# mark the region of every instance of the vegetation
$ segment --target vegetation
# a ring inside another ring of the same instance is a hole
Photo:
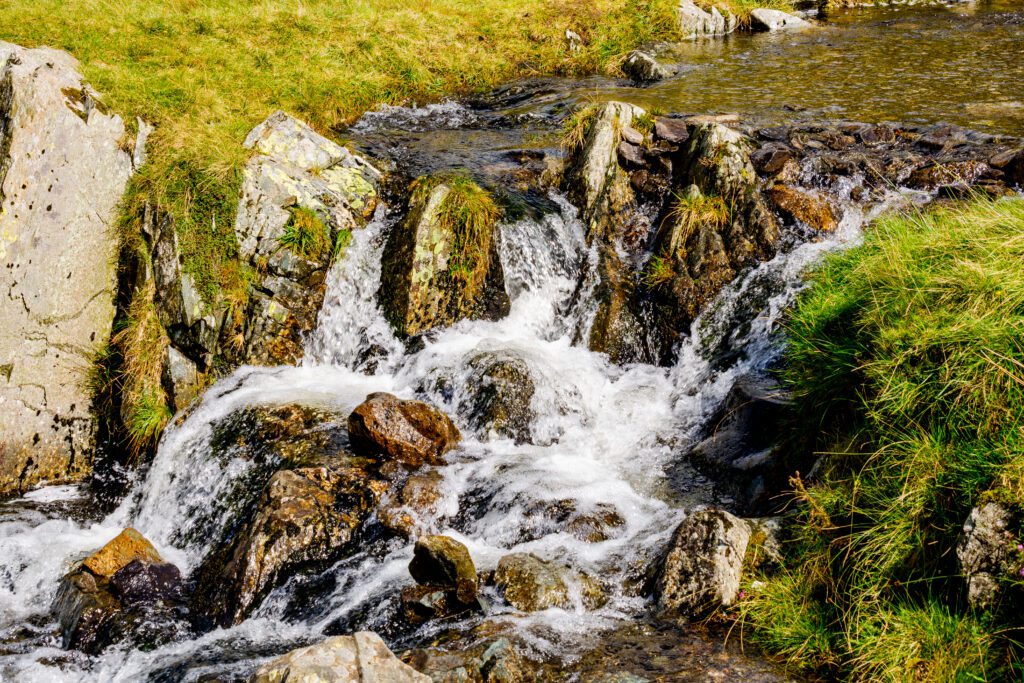
[[[664,220],[675,222],[679,228],[677,233],[685,237],[690,235],[697,227],[706,226],[717,229],[723,227],[730,219],[730,208],[722,197],[701,194],[698,190],[685,193],[674,193],[675,204]]]
[[[480,290],[488,269],[494,228],[501,214],[500,209],[490,194],[465,175],[455,174],[440,174],[419,179],[413,185],[413,204],[424,204],[430,194],[441,184],[449,189],[438,209],[437,218],[442,229],[454,235],[454,241],[448,275],[465,286],[465,299],[472,300]]]
[[[667,257],[663,255],[653,255],[649,261],[644,271],[643,278],[644,284],[650,289],[655,289],[671,282],[676,276],[671,257]]]
[[[80,61],[84,74],[112,109],[134,122],[136,115],[155,124],[148,163],[136,183],[135,192],[174,217],[187,269],[208,301],[224,288],[237,289],[241,280],[232,230],[245,151],[240,144],[250,129],[275,109],[285,109],[326,133],[378,105],[419,102],[478,91],[516,77],[552,73],[572,75],[611,69],[617,56],[644,42],[670,38],[676,32],[672,0],[547,0],[541,3],[506,0],[405,2],[398,0],[258,0],[252,4],[221,0],[140,0],[121,4],[98,0],[0,0],[0,39],[28,46],[46,45],[67,50]],[[564,37],[568,28],[585,38],[581,50],[570,50]]]
[[[977,200],[963,207],[946,207],[925,215],[896,216],[878,222],[862,246],[830,259],[816,273],[792,316],[785,377],[795,394],[800,438],[823,455],[812,481],[793,480],[799,514],[784,570],[757,578],[746,587],[749,597],[740,604],[741,619],[756,640],[797,668],[861,680],[988,681],[1019,678],[1020,594],[1006,576],[1002,602],[986,614],[968,609],[953,550],[972,506],[995,498],[1020,512],[1024,445],[1024,200]]]
[[[713,3],[714,5],[735,15],[739,26],[744,27],[749,25],[751,12],[755,9],[764,8],[790,12],[794,11],[794,3],[790,0],[720,0]],[[699,0],[696,3],[710,9],[712,3],[706,3]]]
[[[330,230],[327,226],[313,210],[303,207],[293,207],[289,210],[291,215],[279,240],[279,248],[284,248],[299,256],[309,259],[322,260],[325,256],[332,255],[334,250],[331,241]]]
[[[592,102],[578,107],[562,122],[561,145],[562,149],[568,154],[578,151],[582,148],[593,124],[595,122],[598,110],[598,106]]]

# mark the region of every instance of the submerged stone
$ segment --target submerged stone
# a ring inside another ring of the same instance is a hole
[[[571,568],[547,562],[532,554],[526,553],[512,553],[501,558],[494,573],[493,582],[508,603],[515,608],[525,612],[540,611],[554,607],[571,609],[573,605],[571,585],[578,591],[582,604],[592,610],[604,603],[604,596],[599,584],[590,577]]]

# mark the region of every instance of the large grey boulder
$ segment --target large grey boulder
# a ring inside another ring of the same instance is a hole
[[[716,36],[731,33],[736,29],[737,21],[735,15],[713,6],[709,11],[703,9],[691,0],[681,0],[677,10],[677,16],[682,35],[686,38],[694,38]]]
[[[803,28],[809,27],[811,23],[797,16],[778,10],[763,8],[759,8],[752,11],[750,15],[750,26],[752,30],[759,31],[775,31],[784,29]]]
[[[113,320],[117,239],[112,230],[118,205],[133,169],[131,153],[125,149],[126,130],[122,119],[107,112],[96,93],[84,82],[73,57],[53,49],[25,49],[0,41],[0,311],[0,496],[44,480],[73,480],[90,472],[96,427],[90,413],[91,397],[83,379],[95,352],[109,339]]]
[[[324,295],[326,275],[339,240],[365,224],[376,208],[381,174],[367,159],[324,137],[298,119],[278,111],[252,130],[244,144],[255,153],[244,169],[242,189],[234,227],[240,258],[264,275],[253,290],[243,329],[227,329],[223,335],[241,340],[235,361],[256,364],[296,363],[302,356],[304,336],[313,330]],[[299,253],[284,244],[285,233],[298,216],[311,217],[312,230],[324,232],[314,238],[328,246],[312,252]]]
[[[749,522],[722,510],[708,509],[693,512],[677,527],[667,550],[658,563],[654,591],[659,608],[664,611],[678,613],[685,617],[700,618],[720,607],[733,604],[739,591],[742,568],[753,529]]]
[[[1000,591],[1000,580],[1009,578],[1013,569],[1015,535],[1012,531],[1013,516],[1005,507],[995,503],[987,503],[972,510],[964,525],[963,532],[956,550],[960,569],[967,583],[969,603],[976,608],[986,608],[994,603]]]
[[[358,683],[430,683],[431,679],[400,661],[389,649],[377,634],[370,632],[359,632],[350,636],[337,636],[311,646],[294,650],[260,667],[250,679],[250,683]]]

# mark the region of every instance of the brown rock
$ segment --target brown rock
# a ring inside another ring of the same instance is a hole
[[[454,448],[462,438],[458,429],[447,415],[426,403],[402,400],[388,393],[375,393],[368,396],[366,401],[357,407],[349,417],[348,426],[352,446],[359,453],[372,456],[383,454],[409,467],[418,468],[425,463],[440,464],[442,455]]]
[[[414,556],[409,566],[410,575],[421,585],[454,589],[459,601],[465,604],[471,603],[477,598],[478,582],[476,569],[468,550],[464,544],[443,535],[434,535],[419,539],[414,548]]]
[[[410,476],[403,486],[397,498],[378,511],[378,515],[383,525],[395,533],[407,538],[411,537],[419,522],[436,512],[436,505],[441,497],[440,485],[442,481],[441,475],[436,470]]]
[[[935,163],[916,170],[911,173],[907,183],[908,187],[930,190],[949,185],[971,185],[991,170],[987,164],[981,161],[969,160],[968,161],[948,163]]]
[[[770,199],[780,211],[798,221],[816,230],[823,231],[832,231],[838,226],[838,220],[830,203],[824,197],[784,185],[775,185],[769,192]]]
[[[679,144],[688,140],[689,136],[689,130],[686,122],[680,119],[662,118],[658,118],[655,123],[654,133],[657,138],[673,144]]]
[[[599,584],[590,577],[573,569],[542,560],[533,554],[523,553],[513,553],[501,558],[494,575],[494,584],[510,605],[524,612],[541,611],[552,607],[571,608],[571,598],[567,580],[580,584],[584,604],[591,609],[599,607],[604,601],[604,596]]]
[[[126,528],[119,535],[83,561],[83,565],[96,576],[108,578],[135,560],[156,564],[164,562],[159,554],[148,540],[133,528]]]

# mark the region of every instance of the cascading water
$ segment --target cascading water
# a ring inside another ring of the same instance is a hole
[[[666,493],[664,466],[700,429],[740,374],[768,364],[777,352],[775,333],[780,316],[800,285],[800,272],[827,251],[857,239],[864,216],[853,206],[846,211],[839,229],[825,241],[801,243],[747,273],[725,289],[694,326],[671,369],[639,364],[621,368],[572,341],[592,318],[595,259],[574,208],[560,196],[551,197],[558,211],[501,225],[500,252],[513,309],[498,322],[463,321],[432,336],[421,350],[407,355],[378,310],[375,300],[386,221],[382,211],[354,240],[332,272],[318,328],[301,367],[243,368],[211,388],[186,419],[167,430],[151,468],[117,510],[102,521],[85,524],[24,509],[0,523],[0,556],[4,557],[0,588],[4,606],[0,627],[6,632],[28,622],[44,633],[57,578],[76,560],[130,525],[137,528],[186,573],[196,568],[230,520],[230,491],[245,484],[252,462],[240,457],[209,458],[215,423],[242,407],[302,403],[348,412],[373,390],[427,398],[454,416],[468,437],[443,471],[443,498],[428,526],[466,543],[480,568],[490,568],[509,550],[532,552],[603,577],[611,598],[601,610],[587,611],[578,596],[574,610],[552,609],[526,617],[506,615],[539,650],[554,650],[567,641],[584,638],[642,609],[644,602],[621,587],[643,562],[646,549],[660,547],[683,514]],[[295,580],[276,589],[250,619],[238,626],[144,652],[112,648],[92,661],[61,651],[56,643],[0,659],[0,671],[19,680],[127,679],[160,673],[195,680],[205,671],[248,670],[253,659],[315,637],[334,623],[385,629],[387,597],[408,582],[409,543],[392,540],[344,559],[326,572],[336,577],[334,588],[298,620],[293,617]],[[469,430],[462,388],[472,379],[471,360],[483,354],[520,359],[534,380],[532,444],[492,437]],[[613,512],[619,522],[600,542],[581,542],[542,512],[566,500],[579,512]],[[38,499],[79,496],[74,486],[30,494]],[[726,346],[734,360],[723,366],[714,360]],[[363,373],[369,356],[378,358],[371,374]]]

